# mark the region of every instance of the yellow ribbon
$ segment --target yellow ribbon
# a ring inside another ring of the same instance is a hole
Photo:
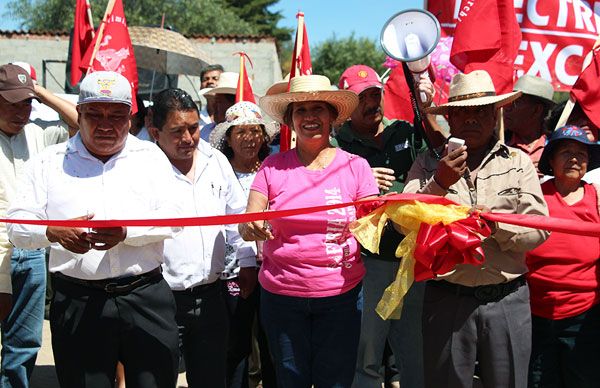
[[[430,204],[415,201],[410,203],[403,202],[387,203],[365,216],[354,222],[351,227],[352,232],[360,244],[368,250],[375,253],[379,253],[379,245],[384,226],[389,219],[400,226],[405,237],[396,249],[395,256],[402,259],[397,273],[394,282],[387,287],[375,310],[382,319],[399,319],[401,315],[404,297],[414,282],[414,272],[415,260],[413,255],[417,235],[422,222],[433,225],[441,222],[445,225],[467,218],[470,208],[465,206]]]

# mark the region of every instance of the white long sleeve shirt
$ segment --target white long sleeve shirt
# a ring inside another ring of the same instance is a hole
[[[170,163],[162,151],[153,143],[140,140],[129,134],[123,150],[104,163],[90,154],[78,134],[67,142],[50,147],[26,163],[23,178],[8,212],[9,217],[16,219],[70,219],[93,213],[95,220],[116,219],[139,219],[180,217],[172,190],[174,180]],[[106,279],[141,274],[152,270],[162,263],[163,240],[171,237],[181,228],[155,227],[128,227],[126,239],[107,251],[91,250],[83,255],[68,251],[57,243],[50,243],[46,236],[46,226],[8,224],[9,238],[14,245],[21,248],[32,249],[51,246],[49,270],[82,279]]]
[[[165,241],[163,275],[173,290],[182,290],[199,285],[212,283],[217,280],[224,267],[226,241],[233,246],[241,267],[256,267],[256,247],[254,243],[243,241],[237,230],[237,225],[220,225],[215,226],[187,227],[179,234],[171,240]],[[198,217],[244,213],[247,199],[227,158],[220,152],[201,139],[196,153],[195,174],[193,182],[173,166],[173,173],[176,178],[175,191],[185,217]]]

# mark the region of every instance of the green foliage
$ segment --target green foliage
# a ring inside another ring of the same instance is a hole
[[[136,25],[155,26],[160,25],[164,13],[165,24],[184,34],[264,34],[276,36],[280,39],[290,39],[290,30],[278,28],[276,24],[282,17],[280,13],[269,12],[266,7],[277,2],[262,0],[123,0],[126,15],[129,25]],[[22,28],[36,30],[70,30],[73,25],[73,18],[76,0],[10,0],[8,6],[10,15],[23,21]],[[108,0],[91,0],[94,22],[97,27],[103,16]]]
[[[264,34],[272,36],[276,38],[278,42],[283,42],[291,40],[292,29],[276,26],[283,17],[280,11],[273,12],[268,9],[280,0],[224,0],[233,9],[235,9],[238,16],[245,21],[256,27],[259,34]]]
[[[364,37],[356,38],[353,33],[350,37],[346,38],[337,39],[335,35],[316,46],[314,50],[311,50],[312,58],[313,73],[327,76],[333,84],[337,84],[338,80],[345,69],[356,64],[363,64],[371,67],[381,74],[384,72],[383,64],[385,60],[385,54],[375,41]]]

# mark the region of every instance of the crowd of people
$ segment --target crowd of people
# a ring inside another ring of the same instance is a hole
[[[173,88],[158,92],[147,107],[139,98],[135,116],[129,80],[114,72],[93,72],[82,79],[77,105],[70,104],[37,85],[25,68],[15,64],[0,65],[0,217],[32,220],[157,220],[155,226],[98,225],[94,228],[13,223],[0,224],[0,313],[2,336],[0,387],[28,387],[41,342],[47,271],[53,291],[49,316],[56,370],[60,387],[175,387],[178,373],[185,370],[189,387],[248,388],[258,365],[263,388],[468,387],[600,387],[599,238],[489,222],[490,235],[481,241],[486,260],[480,264],[460,264],[431,280],[414,283],[404,299],[401,318],[384,320],[375,312],[378,303],[396,276],[402,257],[396,257],[396,249],[404,237],[402,226],[390,221],[384,226],[377,253],[361,247],[349,229],[360,210],[355,205],[271,219],[268,212],[369,200],[391,192],[419,193],[444,197],[477,211],[560,217],[577,221],[600,222],[598,129],[577,104],[564,125],[557,125],[565,104],[554,104],[552,85],[539,77],[521,76],[511,93],[497,95],[491,77],[482,69],[453,77],[447,103],[433,105],[434,87],[426,76],[416,80],[418,108],[427,117],[443,116],[443,120],[425,120],[425,134],[408,122],[385,117],[384,82],[372,68],[359,64],[347,68],[334,87],[325,75],[304,75],[273,85],[257,103],[235,100],[238,75],[216,64],[203,69],[199,94],[206,100],[202,107],[184,90]],[[221,216],[263,212],[265,218],[246,223],[181,227],[159,221],[165,218]],[[68,127],[37,127],[28,120],[35,99],[57,110]],[[281,153],[277,143],[282,124],[295,132],[295,146]],[[447,143],[450,138],[464,139],[464,145],[450,150]],[[498,134],[502,115],[507,136]]]

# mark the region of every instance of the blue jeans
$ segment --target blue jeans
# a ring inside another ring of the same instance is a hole
[[[262,289],[260,304],[260,314],[275,364],[278,386],[286,388],[310,388],[312,384],[316,388],[346,388],[351,386],[355,368],[362,309],[362,285],[360,284],[343,294],[329,297],[315,298],[294,297],[274,294]]]
[[[382,361],[387,339],[394,355],[396,366],[400,374],[400,387],[423,388],[423,356],[422,319],[423,299],[425,286],[424,282],[415,282],[404,299],[401,319],[382,320],[375,310],[385,290],[395,279],[399,266],[399,261],[387,261],[366,257],[364,263],[367,271],[363,281],[364,303],[356,372],[353,384],[353,388],[380,388],[383,381],[382,371]]]
[[[2,323],[2,339],[0,388],[17,387],[28,387],[38,352],[41,346],[45,299],[46,275],[45,250],[26,250],[14,248],[11,260],[11,273],[13,293],[13,306],[9,315]]]

